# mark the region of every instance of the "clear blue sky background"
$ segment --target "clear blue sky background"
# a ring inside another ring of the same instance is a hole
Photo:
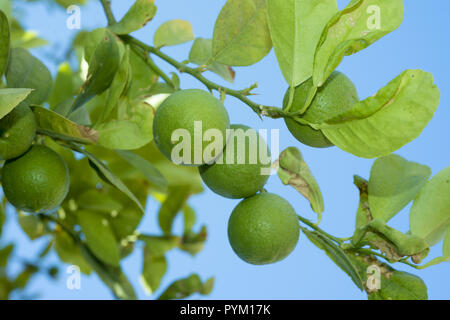
[[[232,251],[227,238],[227,220],[237,201],[227,200],[207,191],[201,195],[191,198],[191,204],[198,213],[197,229],[204,223],[208,227],[209,237],[204,250],[195,259],[181,252],[169,253],[169,270],[163,280],[162,289],[175,280],[196,271],[204,279],[215,275],[217,284],[209,298],[218,299],[365,299],[366,295],[358,291],[350,279],[302,235],[295,251],[282,262],[267,266],[252,266],[241,261]],[[431,72],[441,92],[441,102],[434,118],[419,138],[396,153],[406,158],[430,166],[434,174],[450,165],[450,82],[449,71],[450,41],[448,22],[450,2],[446,0],[418,1],[404,1],[406,6],[404,23],[399,29],[365,50],[344,60],[339,69],[347,74],[357,86],[361,99],[370,96],[404,70],[418,68]],[[303,146],[292,138],[281,120],[260,120],[247,106],[232,98],[227,98],[226,105],[233,123],[243,123],[258,128],[280,128],[281,149],[290,146],[299,147],[322,188],[326,209],[321,227],[333,234],[343,237],[352,235],[359,194],[352,183],[354,173],[368,178],[373,160],[360,159],[335,148],[320,150]],[[152,42],[154,32],[161,23],[174,18],[190,20],[196,36],[211,37],[215,19],[226,0],[155,0],[159,12],[154,20],[135,35],[147,43]],[[35,30],[52,43],[50,47],[37,49],[32,52],[45,61],[54,73],[57,68],[51,56],[62,56],[76,31],[66,29],[66,12],[57,7],[51,9],[39,3],[22,5],[18,2],[17,7],[27,28]],[[280,105],[286,86],[272,51],[264,60],[252,67],[236,69],[237,75],[234,88],[244,88],[257,81],[259,86],[255,100],[268,105]],[[95,275],[82,278],[82,288],[79,292],[66,289],[64,267],[60,279],[52,283],[44,276],[36,277],[30,289],[44,299],[111,299],[110,293]],[[421,271],[398,265],[399,269],[420,275],[428,286],[430,299],[450,299],[450,264],[446,263]],[[42,241],[30,242],[19,228],[11,211],[5,232],[7,239],[18,242],[17,254],[22,257],[33,257],[42,245]],[[266,188],[287,198],[299,213],[311,219],[316,219],[307,202],[293,189],[282,186],[277,177],[272,176]],[[87,6],[82,7],[82,28],[91,29],[105,25],[106,21],[98,1],[90,0]],[[122,263],[126,273],[134,284],[140,298],[148,298],[139,283],[142,262],[141,251],[137,251]],[[156,220],[157,202],[150,202],[147,213],[139,229],[148,232],[158,232]],[[190,44],[164,49],[179,60],[187,59]],[[408,231],[408,209],[393,219],[391,225],[403,231]],[[133,2],[129,0],[113,0],[113,11],[119,19]],[[182,88],[203,86],[187,76],[182,76]],[[441,244],[432,249],[431,256],[442,253]],[[57,257],[53,253],[48,262],[58,262]],[[163,64],[164,71],[172,71],[171,67]],[[338,1],[341,8],[348,2]],[[211,74],[213,80],[222,81]]]

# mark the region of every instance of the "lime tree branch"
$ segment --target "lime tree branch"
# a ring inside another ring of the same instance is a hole
[[[111,7],[111,1],[109,0],[100,0],[102,6],[106,16],[107,17],[108,25],[112,25],[116,23],[116,21],[112,12]]]
[[[180,72],[189,74],[201,82],[211,91],[215,90],[238,99],[249,106],[256,114],[276,118],[287,116],[280,108],[262,105],[254,102],[247,97],[250,93],[250,89],[236,90],[219,85],[208,79],[203,76],[199,69],[189,67],[185,64],[178,61],[167,55],[156,48],[148,45],[130,36],[122,36],[123,40],[133,46],[139,48],[145,52],[150,53],[158,57],[174,67]]]

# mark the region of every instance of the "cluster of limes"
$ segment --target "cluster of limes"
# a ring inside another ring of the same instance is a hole
[[[62,202],[67,194],[69,187],[69,174],[67,166],[61,156],[51,149],[42,145],[33,144],[36,133],[36,121],[33,113],[27,105],[20,105],[0,120],[0,160],[6,160],[2,172],[1,181],[4,193],[9,202],[19,210],[38,213],[51,211],[57,208]]]
[[[167,98],[157,109],[154,120],[154,140],[161,152],[169,159],[173,160],[172,152],[179,141],[174,141],[172,133],[180,129],[186,130],[191,138],[195,139],[196,132],[195,122],[202,124],[201,145],[192,143],[189,149],[182,152],[191,152],[189,159],[194,159],[196,152],[202,155],[212,141],[203,141],[203,133],[213,129],[220,133],[225,143],[223,149],[213,155],[213,162],[202,158],[200,163],[181,163],[185,165],[196,165],[204,182],[212,191],[226,198],[243,199],[236,207],[231,214],[228,225],[228,235],[231,246],[237,255],[245,261],[252,264],[266,264],[280,261],[290,254],[297,244],[299,236],[298,220],[295,211],[287,201],[277,195],[265,192],[261,192],[268,179],[270,164],[263,161],[259,155],[269,153],[268,146],[255,130],[243,125],[230,125],[228,114],[222,103],[210,94],[202,90],[193,89],[176,92]],[[246,133],[243,140],[239,141],[239,129],[241,134]],[[227,134],[227,129],[232,129],[235,134]],[[252,139],[252,134],[258,139]],[[239,147],[244,141],[244,147]]]

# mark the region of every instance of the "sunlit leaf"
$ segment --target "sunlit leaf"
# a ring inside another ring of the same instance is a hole
[[[268,54],[272,47],[272,43],[268,26],[267,17],[266,0],[228,0],[222,9],[215,24],[214,30],[212,52],[213,60],[226,65],[239,66],[247,66],[258,62]]]
[[[191,24],[188,21],[176,19],[175,20],[171,20],[164,23],[157,29],[154,35],[154,43],[155,47],[171,46],[181,44],[189,41],[194,40],[194,36]]]
[[[431,246],[439,242],[450,225],[450,167],[447,167],[434,176],[424,187],[414,201],[413,205],[410,212],[410,227],[411,233],[426,240]]]
[[[352,0],[347,7],[335,15],[327,24],[321,36],[315,53],[313,75],[314,84],[318,87],[322,86],[328,77],[340,63],[344,56],[351,55],[367,47],[381,38],[399,27],[403,19],[403,13],[404,9],[402,0]]]
[[[33,56],[26,50],[22,48],[15,48],[11,50],[8,67],[6,73],[7,88],[21,88],[34,89],[24,101],[28,104],[40,105],[46,100],[50,93],[53,84],[51,74],[45,65],[38,59]]]
[[[433,82],[433,75],[420,70],[407,70],[392,81],[375,95],[354,105],[349,111],[321,125],[312,125],[316,129],[320,129],[330,141],[341,149],[354,155],[365,158],[373,158],[387,155],[399,149],[419,136],[433,116],[439,103],[440,94],[439,90]]]
[[[309,201],[313,211],[320,215],[324,210],[324,205],[322,195],[319,187],[307,164],[306,163],[303,158],[300,151],[294,147],[289,147],[280,154],[278,174],[283,184],[292,186],[299,192]]]
[[[267,5],[269,24],[273,44],[279,65],[285,79],[290,86],[294,87],[304,82],[312,76],[314,56],[316,47],[323,30],[328,21],[338,10],[336,0],[268,0]]]
[[[397,155],[391,155],[377,159],[374,163],[371,170],[371,174],[368,187],[370,209],[373,217],[378,218],[386,222],[392,218],[410,202],[415,198],[417,194],[427,181],[431,175],[431,170],[429,167],[413,162],[408,161]]]
[[[8,89],[2,88],[0,91],[0,119],[1,119],[14,109],[20,103],[25,100],[32,90],[30,89]]]
[[[146,25],[154,16],[156,13],[156,7],[154,4],[154,0],[136,0],[136,1],[125,15],[119,22],[115,24],[110,27],[111,31],[117,34],[128,34],[132,32],[140,29]]]

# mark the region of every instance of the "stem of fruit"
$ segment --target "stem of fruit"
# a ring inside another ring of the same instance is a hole
[[[171,57],[165,54],[156,48],[148,45],[130,36],[128,35],[120,37],[132,46],[137,47],[147,53],[150,53],[158,57],[174,67],[180,72],[189,74],[201,82],[211,91],[215,90],[237,98],[247,105],[256,113],[260,116],[262,115],[274,118],[279,118],[287,115],[279,108],[266,106],[253,102],[247,97],[249,94],[249,90],[236,90],[221,86],[204,77],[201,72],[197,69],[189,67],[185,64],[177,61]]]
[[[107,18],[108,24],[108,26],[112,25],[116,23],[116,21],[112,12],[111,7],[111,1],[109,0],[100,0],[101,3],[104,11]]]
[[[297,216],[300,221],[316,231],[320,233],[339,244],[339,245],[343,243],[342,240],[324,231],[315,224],[309,220],[299,215],[297,215]]]

